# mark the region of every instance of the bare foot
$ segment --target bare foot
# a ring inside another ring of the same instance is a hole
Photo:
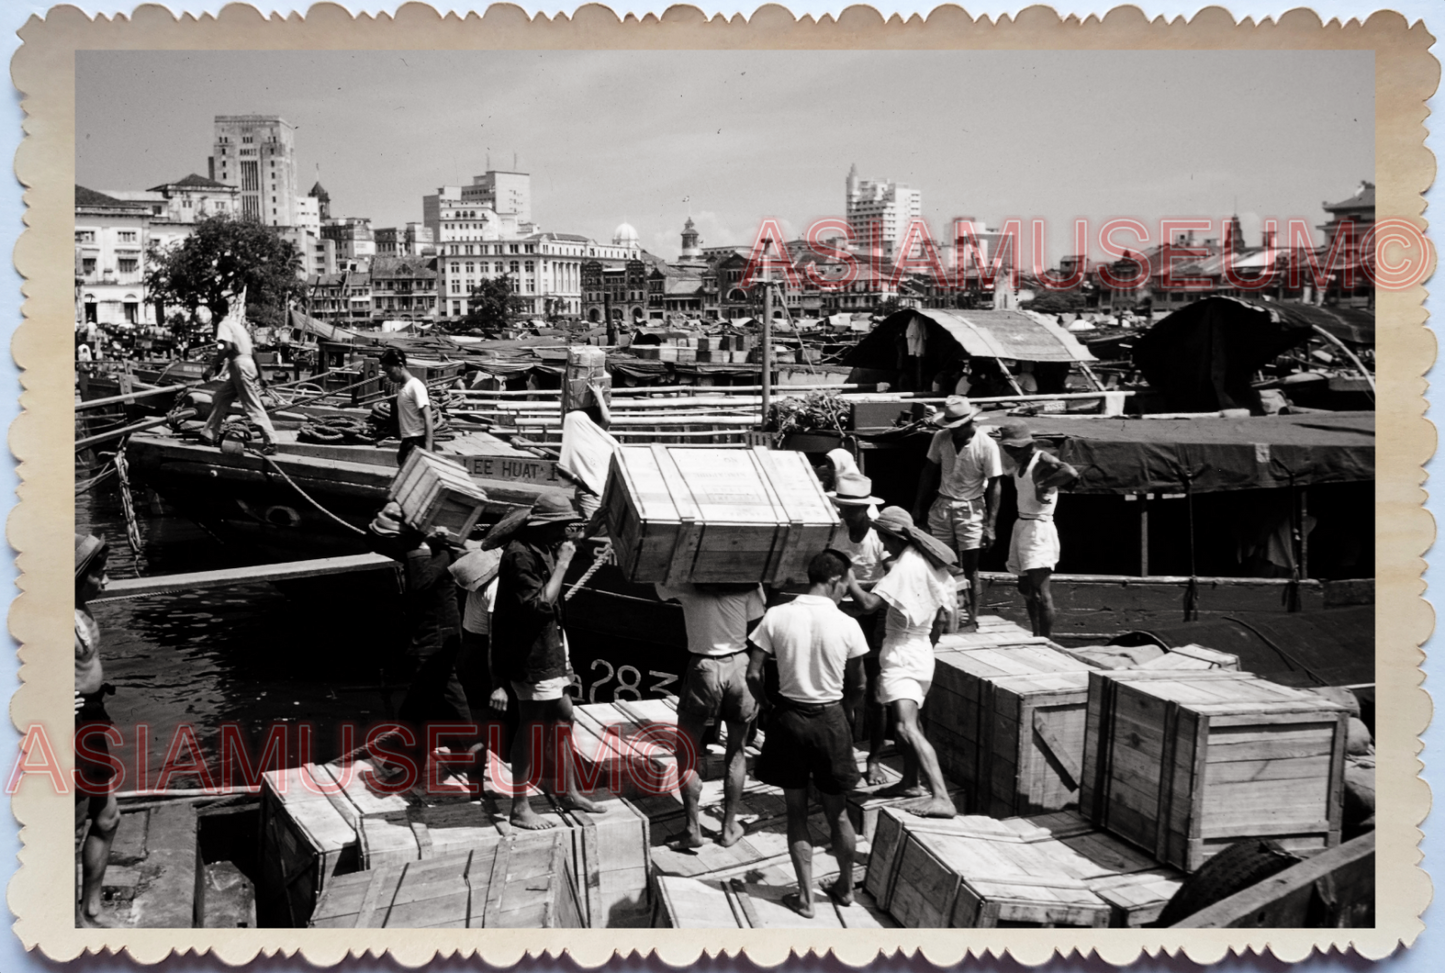
[[[558,803],[564,808],[571,810],[579,810],[591,813],[601,813],[605,810],[601,805],[583,796],[579,793],[570,793],[558,797]]]
[[[867,765],[865,776],[865,781],[868,786],[879,786],[887,784],[889,779],[881,764],[872,762]]]
[[[841,874],[836,881],[828,886],[825,890],[830,897],[841,906],[847,907],[853,905],[853,889],[850,883],[845,882]]]
[[[105,917],[98,915],[90,915],[81,910],[77,910],[76,919],[76,928],[117,928],[118,924]]]
[[[528,804],[524,804],[519,807],[514,807],[510,819],[512,824],[517,827],[528,830],[546,830],[554,827],[555,823],[542,818]]]
[[[725,827],[716,842],[723,847],[730,847],[740,840],[745,835],[745,829],[735,821]]]
[[[956,816],[957,812],[952,802],[946,798],[934,798],[908,807],[908,812],[917,816],[929,818],[952,818]]]
[[[801,916],[805,918],[812,918],[815,914],[810,891],[805,894],[801,891],[796,893],[790,893],[783,898],[782,903],[794,909]]]
[[[876,791],[874,796],[881,797],[906,797],[911,798],[925,796],[929,794],[928,790],[920,785],[907,785],[904,781],[899,781],[894,784]]]
[[[681,838],[673,842],[668,846],[675,851],[693,851],[706,845],[700,829],[688,829]]]

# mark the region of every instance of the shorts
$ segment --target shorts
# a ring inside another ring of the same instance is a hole
[[[109,744],[103,729],[115,726],[105,708],[103,701],[103,691],[91,694],[84,694],[82,708],[75,716],[76,742],[80,742],[80,731],[85,728],[84,741],[87,749],[94,755],[109,756]],[[77,745],[74,773],[76,783],[75,802],[87,801],[108,790],[111,781],[115,774],[114,768],[106,761],[82,755]]]
[[[1006,569],[1011,574],[1020,575],[1030,570],[1045,569],[1053,570],[1059,560],[1060,544],[1056,526],[1052,520],[1030,520],[1018,519],[1013,526]]]
[[[935,662],[932,644],[926,639],[910,639],[884,647],[881,657],[881,669],[878,681],[878,699],[880,703],[887,704],[902,700],[911,700],[922,706],[933,681]]]
[[[927,523],[929,534],[958,552],[976,550],[982,547],[986,508],[985,496],[981,496],[972,500],[958,500],[939,495],[928,510]]]
[[[779,697],[756,766],[756,776],[762,783],[786,789],[806,789],[810,782],[823,794],[840,795],[855,788],[860,778],[853,750],[851,729],[841,702],[817,705],[798,704]]]
[[[549,701],[561,699],[572,682],[572,675],[563,675],[533,683],[511,680],[511,685],[517,699],[523,701]]]
[[[683,684],[678,705],[679,712],[686,712],[706,720],[720,719],[730,723],[748,723],[757,716],[758,704],[747,684],[746,677],[749,661],[748,652],[739,652],[726,656],[706,656],[692,653],[683,673]]]

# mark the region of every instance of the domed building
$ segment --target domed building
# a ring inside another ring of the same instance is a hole
[[[614,245],[635,248],[641,246],[637,230],[630,223],[623,222],[615,229],[612,241]]]

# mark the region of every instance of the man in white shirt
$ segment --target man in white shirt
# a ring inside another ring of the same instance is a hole
[[[743,747],[759,706],[747,684],[747,637],[749,629],[764,616],[765,602],[758,584],[680,584],[672,586],[655,585],[659,599],[679,602],[683,609],[689,653],[678,704],[678,729],[681,736],[677,753],[681,795],[687,817],[686,831],[677,844],[680,849],[696,849],[704,844],[699,821],[699,803],[703,783],[690,758],[700,758],[703,736],[708,722],[721,719],[726,725],[723,828],[716,841],[725,847],[735,844],[744,834],[737,820],[746,774],[746,763]]]
[[[841,871],[827,893],[842,905],[851,905],[856,837],[847,814],[846,793],[857,785],[859,776],[852,749],[851,730],[843,705],[845,679],[850,695],[862,689],[862,659],[869,650],[859,623],[839,610],[838,603],[854,582],[847,556],[828,550],[813,558],[809,566],[809,591],[791,602],[771,608],[750,635],[749,686],[757,698],[764,696],[763,667],[768,657],[776,659],[780,689],[755,773],[760,781],[784,789],[790,855],[800,885],[795,908],[804,917],[813,916],[812,847],[807,823],[809,784],[815,786],[831,829],[831,844]]]
[[[380,364],[389,379],[400,386],[393,405],[401,444],[398,451],[398,466],[403,465],[412,450],[419,447],[431,451],[434,445],[434,421],[425,383],[408,372],[406,354],[398,348],[389,348],[381,355]]]
[[[935,423],[941,427],[931,440],[912,513],[916,523],[926,522],[930,534],[953,549],[968,583],[967,602],[971,621],[976,624],[981,589],[978,573],[980,552],[994,544],[1001,494],[1002,457],[997,443],[990,436],[978,434],[976,420],[981,411],[962,396],[950,396]]]
[[[275,431],[262,403],[258,369],[254,361],[252,340],[242,320],[242,311],[234,313],[227,313],[217,327],[216,337],[219,354],[206,375],[225,369],[227,379],[214,393],[211,413],[200,435],[203,442],[214,446],[219,442],[222,424],[234,401],[239,400],[245,413],[261,434],[263,443],[261,451],[264,455],[276,454]],[[203,323],[209,323],[210,311],[203,307],[196,312]]]

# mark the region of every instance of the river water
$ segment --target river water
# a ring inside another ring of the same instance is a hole
[[[288,766],[306,758],[325,761],[339,752],[338,725],[349,722],[361,728],[390,717],[402,691],[384,692],[379,668],[396,649],[394,627],[367,616],[364,605],[294,601],[266,583],[97,603],[91,608],[101,628],[101,651],[107,681],[116,687],[105,705],[124,738],[124,746],[111,749],[127,769],[121,790],[155,785],[172,747],[180,765],[189,762],[185,727],[192,731],[213,781],[219,784],[221,726],[234,723],[249,746],[250,759],[259,760],[262,742],[274,726],[285,736],[282,758]],[[137,495],[144,544],[143,574],[159,575],[216,568],[243,562],[190,522],[148,509]],[[76,498],[76,531],[104,533],[111,550],[107,573],[111,578],[136,577],[138,562],[127,542],[120,496],[113,480]],[[172,775],[168,787],[193,787],[205,783],[200,776]],[[302,725],[314,727],[308,742]],[[227,777],[241,781],[234,769]]]

